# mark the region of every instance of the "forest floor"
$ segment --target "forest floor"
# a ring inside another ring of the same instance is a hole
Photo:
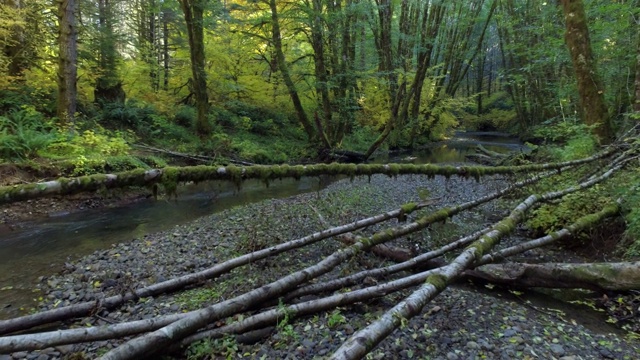
[[[213,264],[246,252],[310,234],[325,228],[318,214],[333,226],[398,208],[404,203],[424,197],[440,199],[423,212],[470,200],[497,189],[505,182],[501,179],[486,179],[482,181],[405,176],[394,179],[375,175],[371,179],[340,180],[317,192],[242,206],[201,218],[164,232],[155,233],[99,251],[66,265],[61,273],[42,278],[38,286],[44,299],[41,309],[91,300],[207,268]],[[552,299],[542,305],[530,302],[516,293],[502,290],[461,285],[451,287],[426,306],[421,315],[414,318],[383,341],[369,356],[374,359],[633,359],[640,358],[640,342],[604,323],[590,323],[587,309],[572,313],[560,311]],[[298,359],[321,359],[332,353],[351,334],[371,321],[410,292],[400,292],[381,299],[283,323],[258,333],[203,342],[191,347],[184,356],[190,359],[226,358]],[[70,327],[87,324],[102,325],[190,310],[233,296],[316,262],[342,246],[337,240],[328,239],[308,247],[256,262],[210,282],[203,287],[125,305],[119,309],[65,325]],[[505,213],[505,206],[489,204],[455,217],[445,224],[434,224],[431,228],[399,241],[395,245],[424,250],[483,227]],[[94,358],[121,342],[115,340],[79,345],[61,346],[37,352],[0,355],[0,360],[64,358],[73,353],[82,353],[88,358]],[[385,264],[385,260],[363,253],[318,280]],[[526,256],[540,260],[580,260],[577,256],[570,257],[563,251],[537,251],[528,252]],[[34,214],[33,206],[13,205],[1,208],[11,218]],[[56,211],[74,211],[82,207],[77,200],[65,200]],[[98,207],[133,200],[138,196],[123,196],[117,200],[95,200]],[[364,230],[364,235],[396,223],[377,225]],[[518,241],[519,236],[503,240],[503,245]],[[45,200],[42,209],[52,209],[46,205],[49,200]]]

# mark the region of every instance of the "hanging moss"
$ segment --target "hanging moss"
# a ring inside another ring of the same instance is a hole
[[[177,188],[180,171],[180,169],[175,167],[167,167],[163,169],[163,173],[161,183],[167,196],[170,198],[173,196],[177,198]]]

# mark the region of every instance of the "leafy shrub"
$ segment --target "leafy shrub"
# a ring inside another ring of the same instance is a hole
[[[554,204],[544,204],[532,212],[533,216],[526,223],[527,227],[533,232],[535,236],[541,236],[546,233],[556,231],[572,223],[580,217],[599,211],[605,206],[613,201],[599,186],[595,186],[584,191],[570,194],[565,196],[560,203]]]
[[[187,128],[191,128],[195,122],[197,115],[196,109],[190,106],[181,106],[178,110],[174,116],[174,122],[178,125]]]
[[[119,128],[142,129],[152,122],[152,116],[157,115],[152,106],[140,104],[133,100],[131,100],[124,104],[114,103],[106,104],[101,114],[101,123],[105,126],[112,128]]]
[[[367,151],[370,145],[375,141],[379,134],[370,126],[363,125],[355,127],[353,131],[345,135],[341,147],[347,149],[355,151],[363,152]]]
[[[0,116],[0,157],[7,160],[18,159],[22,160],[34,157],[41,151],[46,148],[54,141],[56,136],[54,127],[51,122],[45,121],[44,116],[32,107],[24,107],[20,110],[11,111],[5,116]]]

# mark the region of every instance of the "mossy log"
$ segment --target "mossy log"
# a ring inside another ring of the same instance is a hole
[[[512,287],[575,288],[579,288],[600,291],[624,291],[640,289],[640,262],[620,262],[618,263],[556,263],[534,264],[517,263],[497,264],[490,264],[482,266],[468,273],[477,279],[482,279],[492,283],[506,285]]]
[[[244,180],[259,179],[267,184],[271,181],[286,178],[316,177],[321,175],[368,176],[379,174],[394,176],[411,174],[433,176],[457,176],[479,180],[482,176],[500,174],[526,173],[550,170],[557,170],[590,162],[611,155],[617,149],[613,147],[592,157],[567,162],[512,166],[489,167],[485,166],[448,166],[428,164],[421,165],[409,164],[323,164],[290,166],[286,165],[278,165],[266,166],[260,165],[240,167],[235,165],[225,166],[205,166],[171,167],[149,170],[139,169],[113,174],[99,174],[70,178],[65,178],[44,182],[0,187],[0,205],[53,195],[63,195],[107,189],[137,186],[141,187],[161,184],[169,196],[175,195],[177,184],[183,182],[199,182],[213,180],[232,181],[239,187]]]
[[[549,201],[594,185],[605,180],[625,164],[621,163],[603,174],[574,186],[558,191],[546,193],[542,195],[531,195],[512,210],[508,217],[493,225],[490,231],[471,244],[447,265],[439,268],[430,276],[426,280],[425,284],[368,326],[351,335],[331,357],[332,360],[361,359],[368,353],[381,341],[408,319],[419,314],[426,305],[456,279],[458,278],[478,260],[491,251],[499,242],[501,238],[513,231],[517,223],[523,220],[525,212],[541,201]]]

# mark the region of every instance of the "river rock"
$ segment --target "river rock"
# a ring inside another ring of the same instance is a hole
[[[563,346],[558,344],[552,344],[550,347],[551,352],[556,356],[560,357],[564,355],[565,354],[565,350]]]

